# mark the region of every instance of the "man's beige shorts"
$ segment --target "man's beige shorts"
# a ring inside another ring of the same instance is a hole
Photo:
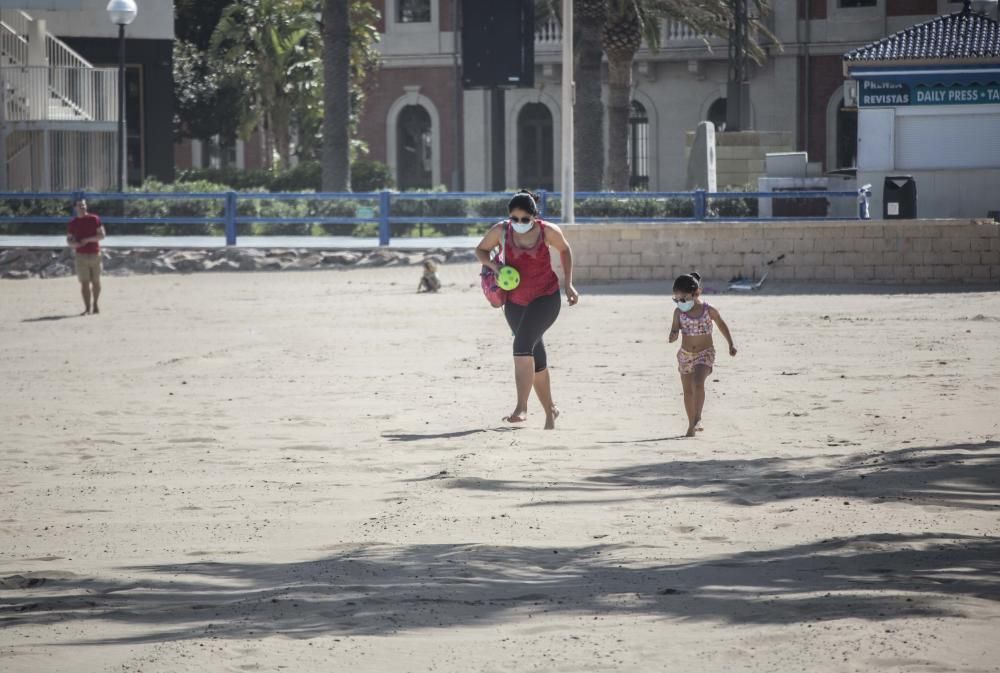
[[[102,270],[102,261],[101,256],[98,252],[97,254],[76,254],[75,261],[75,267],[77,276],[80,282],[98,282],[100,278]]]

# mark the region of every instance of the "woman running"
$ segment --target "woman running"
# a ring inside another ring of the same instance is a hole
[[[544,222],[538,217],[537,198],[523,189],[511,199],[508,205],[510,219],[492,226],[475,251],[479,262],[497,272],[500,265],[490,259],[490,251],[501,244],[501,236],[505,236],[505,263],[517,269],[520,275],[520,284],[508,294],[503,313],[514,335],[513,350],[517,401],[512,413],[502,420],[509,423],[521,423],[526,420],[528,398],[533,387],[545,413],[545,429],[554,429],[559,412],[553,401],[546,353],[542,338],[546,330],[554,324],[561,307],[559,280],[552,268],[549,246],[560,252],[567,301],[571,307],[578,302],[578,294],[572,283],[572,253],[568,242],[558,226]]]

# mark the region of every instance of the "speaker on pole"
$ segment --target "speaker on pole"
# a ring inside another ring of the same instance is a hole
[[[490,88],[530,88],[534,86],[534,0],[512,0],[501,2],[494,0],[461,0],[462,28],[462,82],[465,89]]]

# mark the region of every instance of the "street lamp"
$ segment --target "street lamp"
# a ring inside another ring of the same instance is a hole
[[[107,6],[107,11],[112,23],[118,26],[119,54],[118,81],[118,151],[117,158],[118,180],[118,192],[123,193],[125,184],[125,81],[125,27],[133,22],[137,14],[137,6],[134,0],[110,0]]]

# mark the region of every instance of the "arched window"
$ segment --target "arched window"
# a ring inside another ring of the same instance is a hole
[[[415,189],[431,189],[433,184],[432,124],[430,115],[424,107],[419,105],[406,105],[400,112],[397,119],[397,183],[400,190]]]
[[[518,185],[530,189],[554,190],[554,174],[553,117],[548,107],[542,103],[529,103],[522,107],[517,120],[518,136]]]
[[[717,132],[723,132],[726,130],[727,114],[727,102],[725,98],[719,98],[714,101],[709,108],[707,114],[707,120],[713,123]]]
[[[630,108],[628,158],[630,169],[630,189],[634,191],[646,191],[649,187],[649,118],[645,107],[637,101],[633,100]]]
[[[836,164],[835,168],[851,168],[856,167],[857,151],[858,114],[857,108],[846,108],[842,98],[838,106],[836,121]]]

